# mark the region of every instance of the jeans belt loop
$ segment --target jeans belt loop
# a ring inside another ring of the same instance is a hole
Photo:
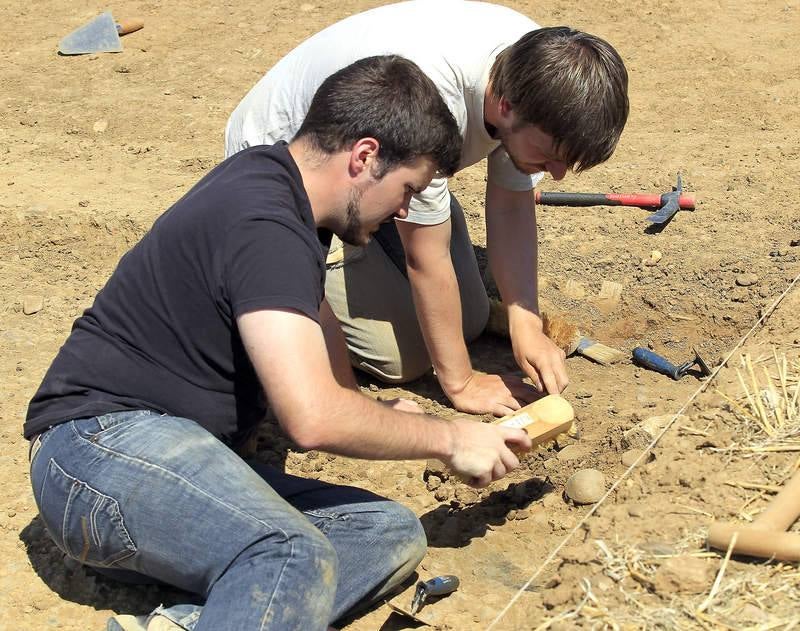
[[[43,432],[39,432],[31,442],[29,449],[29,463],[32,463],[35,456],[41,446],[41,437]]]

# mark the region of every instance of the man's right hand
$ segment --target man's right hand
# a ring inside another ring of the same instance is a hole
[[[490,413],[498,417],[502,417],[515,411],[541,397],[541,393],[534,387],[524,382],[522,378],[511,374],[496,375],[474,371],[464,384],[455,389],[445,389],[445,393],[458,411],[470,414],[483,414]]]
[[[532,446],[531,439],[524,430],[483,423],[462,417],[457,417],[451,420],[453,436],[453,453],[445,462],[449,468],[471,486],[478,488],[482,488],[503,477],[519,465],[519,460],[515,452],[525,452],[530,450]]]

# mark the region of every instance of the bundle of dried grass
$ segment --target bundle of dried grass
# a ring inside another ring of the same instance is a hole
[[[741,392],[736,396],[730,396],[718,390],[716,391],[730,404],[732,412],[744,423],[741,429],[744,433],[738,450],[754,453],[787,452],[800,451],[800,414],[798,410],[800,391],[800,363],[797,359],[789,360],[785,354],[779,356],[773,347],[771,357],[753,360],[749,353],[743,353],[740,358],[740,367],[735,369]]]

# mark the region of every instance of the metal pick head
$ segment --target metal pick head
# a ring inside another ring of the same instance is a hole
[[[646,220],[654,224],[667,224],[680,209],[680,205],[679,200],[682,193],[682,181],[680,173],[678,173],[677,180],[677,185],[673,187],[673,191],[662,195],[662,201],[666,200],[660,209],[654,213],[646,217]]]
[[[424,582],[420,581],[417,585],[410,609],[411,614],[415,615],[423,604],[426,598],[427,594]]]
[[[711,376],[712,372],[709,367],[699,354],[696,348],[692,347],[692,351],[695,355],[694,363],[699,366],[701,372],[703,376]]]

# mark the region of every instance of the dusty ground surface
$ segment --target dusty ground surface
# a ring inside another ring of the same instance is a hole
[[[798,291],[793,291],[745,344],[760,383],[744,382],[773,416],[788,398],[783,425],[770,436],[753,417],[737,375],[739,352],[699,397],[700,381],[692,375],[677,382],[626,363],[604,368],[578,356],[568,360],[572,382],[566,394],[576,409],[582,437],[536,453],[512,477],[480,493],[428,470],[423,462],[373,463],[299,452],[265,429],[258,457],[270,460],[286,454],[290,470],[370,488],[405,503],[420,515],[431,545],[419,575],[458,574],[460,591],[422,610],[428,621],[447,629],[613,628],[788,628],[797,617],[796,567],[754,564],[704,551],[703,536],[711,519],[751,520],[795,467],[791,400],[797,381],[800,326]],[[146,27],[124,39],[124,53],[66,58],[54,54],[59,38],[106,8],[92,3],[46,0],[0,6],[2,101],[0,169],[0,351],[2,466],[0,470],[0,629],[101,629],[110,612],[142,613],[182,595],[151,588],[123,588],[65,562],[38,522],[27,477],[27,445],[20,428],[28,401],[75,317],[89,304],[119,259],[161,212],[221,158],[224,122],[240,98],[280,56],[318,29],[378,2],[346,0],[332,4],[275,0],[210,3],[123,1],[112,7],[116,17],[143,16]],[[800,224],[794,201],[800,189],[797,122],[800,75],[796,52],[800,6],[796,0],[717,1],[678,4],[649,0],[579,3],[556,0],[545,5],[522,1],[507,3],[545,25],[567,24],[606,37],[618,48],[630,70],[631,117],[617,152],[607,164],[557,185],[545,179],[543,190],[665,192],[681,171],[685,188],[700,199],[695,213],[683,212],[661,233],[645,234],[644,210],[615,208],[538,208],[544,299],[602,342],[624,350],[646,344],[678,363],[690,358],[692,345],[713,365],[719,364],[799,274]],[[600,470],[613,491],[594,512],[563,500],[564,483],[576,470],[591,467]],[[484,243],[482,208],[483,167],[458,174],[453,184],[466,210],[477,247]],[[507,342],[486,335],[473,348],[475,366],[486,371],[514,368]],[[351,631],[415,627],[383,605],[348,624]],[[653,416],[664,416],[670,428],[624,477],[629,451],[652,444],[635,426]],[[401,390],[433,413],[452,414],[432,377]],[[596,298],[605,281],[622,284],[618,303]],[[363,380],[365,393],[397,395]],[[712,599],[704,602],[720,569],[724,574]],[[645,264],[654,249],[663,255],[656,265]]]

